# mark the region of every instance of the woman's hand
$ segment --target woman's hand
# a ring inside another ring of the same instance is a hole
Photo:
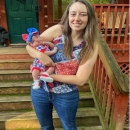
[[[28,45],[27,44],[26,49],[30,56],[34,58],[38,58],[42,63],[43,64],[46,66],[55,66],[54,62],[53,62],[49,56],[41,52],[40,52],[32,47]]]
[[[55,66],[54,62],[52,60],[49,56],[45,54],[40,52],[38,58],[39,56],[38,60],[39,59],[43,65],[48,66]]]

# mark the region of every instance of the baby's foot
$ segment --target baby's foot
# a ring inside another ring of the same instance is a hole
[[[39,80],[34,80],[33,85],[32,83],[32,88],[35,89],[39,89],[41,85],[41,84]]]
[[[46,82],[53,82],[53,80],[49,75],[47,72],[43,72],[41,76],[40,75],[40,80],[42,80]]]

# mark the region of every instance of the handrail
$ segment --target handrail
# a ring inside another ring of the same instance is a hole
[[[100,40],[98,43],[99,53],[97,61],[95,65],[92,73],[89,79],[90,88],[94,98],[95,104],[99,113],[100,120],[104,130],[123,130],[125,120],[127,111],[128,96],[129,90],[128,83],[129,85],[128,79],[122,72],[113,55],[105,41],[101,33],[98,34]]]
[[[115,87],[115,91],[116,89],[116,85],[117,87],[117,89],[121,91],[123,93],[128,93],[129,91],[128,82],[125,81],[128,81],[128,76],[126,80],[126,78],[122,72],[118,64],[110,50],[107,44],[103,38],[100,32],[99,33],[98,32],[100,41],[98,43],[99,51],[99,55],[103,63],[104,67],[105,67],[109,77],[110,78],[112,83]]]

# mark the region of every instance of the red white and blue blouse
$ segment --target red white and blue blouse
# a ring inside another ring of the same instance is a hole
[[[64,41],[64,35],[62,35],[58,37],[53,40],[53,41],[55,45],[58,49],[57,53],[51,56],[52,59],[56,65],[55,67],[55,71],[54,73],[58,75],[75,75],[77,71],[79,64],[79,53],[82,48],[83,44],[83,42],[78,44],[79,45],[73,46],[72,59],[73,60],[69,60],[63,53]],[[73,84],[68,84],[55,81],[51,83],[42,83],[42,86],[46,91],[56,93],[65,93],[70,92],[76,90],[77,90],[77,86]]]

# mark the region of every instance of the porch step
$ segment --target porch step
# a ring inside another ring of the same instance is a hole
[[[103,130],[102,126],[85,126],[87,127],[83,126],[85,127],[78,127],[77,130]],[[64,130],[61,128],[57,128],[54,130]]]
[[[0,70],[29,70],[30,69],[30,65],[33,63],[33,59],[31,58],[29,59],[0,59]]]
[[[81,127],[77,127],[77,130],[103,130],[102,126],[83,126]],[[14,129],[10,128],[6,128],[6,130],[42,130],[38,127],[34,127],[36,128],[21,128],[23,129],[19,128],[12,128]],[[63,130],[63,128],[55,128],[55,130]],[[4,128],[3,130],[5,130]],[[0,128],[0,130],[1,130],[1,129]]]
[[[23,111],[16,111],[12,112],[0,112],[0,130],[5,130],[6,127],[6,130],[16,130],[20,129],[21,130],[21,129],[26,130],[26,128],[29,129],[37,129],[39,128],[40,130],[39,124],[36,117],[35,113],[32,111],[28,112],[30,111],[24,112],[26,111],[21,112]],[[100,123],[97,112],[95,108],[79,108],[77,112],[76,119],[76,123],[78,127],[85,126],[85,127],[90,126],[100,126]],[[53,113],[53,117],[54,125],[56,128],[60,128],[62,127],[58,116],[56,112],[54,110]]]
[[[16,48],[26,48],[26,43],[19,43],[15,44],[10,44],[9,47]]]
[[[12,95],[0,95],[0,111],[10,111],[25,110],[31,110],[33,109],[30,96],[29,94],[27,95],[18,95],[20,94],[14,95],[14,94]],[[93,107],[94,105],[94,103],[91,92],[80,92],[80,97],[79,108],[88,107]]]
[[[0,54],[0,59],[21,59],[19,58],[24,59],[28,59],[33,57],[29,56],[29,54]]]
[[[89,126],[85,127],[86,126],[82,127],[77,127],[78,130],[103,130],[102,127],[103,126]],[[21,129],[14,128],[16,129],[12,128],[14,129],[6,129],[7,130],[42,130],[39,128],[33,128],[35,129],[31,128],[32,129],[28,128],[24,129],[26,128],[23,129],[19,128]],[[63,128],[55,128],[55,130],[63,130]],[[0,130],[1,130],[1,129],[0,128]],[[5,129],[4,129],[4,130],[5,130]]]
[[[31,74],[29,70],[0,70],[0,81],[5,81],[3,82],[7,81],[5,82],[10,81],[25,81],[32,80],[32,78]]]
[[[22,94],[29,94],[30,92],[30,87],[32,83],[32,81],[19,81],[21,82],[16,81],[13,81],[9,82],[5,82],[7,83],[3,82],[0,82],[0,95],[7,95]]]
[[[0,48],[0,59],[28,59],[32,58],[28,53],[26,50],[25,46],[21,47],[20,46],[16,47],[9,46],[11,47],[4,47]]]
[[[29,94],[30,92],[30,87],[32,83],[32,79],[31,81],[12,81],[4,82],[0,82],[0,95],[7,95],[22,94]],[[78,90],[81,92],[90,92],[90,89],[88,83],[86,83],[86,84],[82,86],[78,86]]]

